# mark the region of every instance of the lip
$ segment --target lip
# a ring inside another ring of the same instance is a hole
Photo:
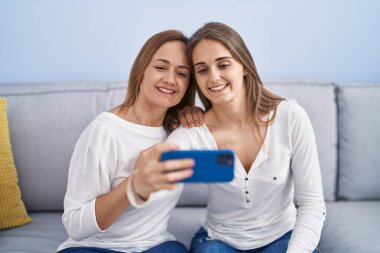
[[[208,87],[208,90],[212,92],[220,92],[224,90],[225,88],[229,86],[229,83],[224,83],[226,84],[221,84],[215,85]]]
[[[177,91],[171,88],[169,88],[165,86],[156,86],[156,88],[158,91],[159,92],[162,94],[169,95],[175,95],[173,94],[177,93]]]

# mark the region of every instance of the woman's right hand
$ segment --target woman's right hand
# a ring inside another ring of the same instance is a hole
[[[141,198],[145,200],[149,198],[150,194],[156,191],[166,189],[170,190],[176,188],[176,182],[190,177],[193,173],[194,159],[178,159],[174,160],[160,161],[162,153],[169,151],[178,149],[177,145],[166,143],[160,143],[141,151],[137,160],[132,182],[132,186],[136,194]]]

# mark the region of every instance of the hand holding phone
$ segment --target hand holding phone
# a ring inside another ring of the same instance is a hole
[[[168,143],[160,143],[141,151],[137,159],[132,177],[131,183],[134,190],[139,197],[147,200],[151,193],[160,190],[171,190],[177,187],[175,183],[191,176],[193,173],[192,167],[194,166],[194,161],[191,159],[178,159],[165,162],[161,161],[161,155],[166,152],[179,149],[177,145]]]
[[[193,168],[193,175],[190,177],[179,182],[189,182],[193,183],[198,182],[207,183],[211,183],[228,182],[233,180],[234,174],[234,155],[233,151],[226,149],[222,150],[178,150],[166,152],[161,155],[161,161],[164,161],[174,159],[192,158],[195,162],[195,166]]]

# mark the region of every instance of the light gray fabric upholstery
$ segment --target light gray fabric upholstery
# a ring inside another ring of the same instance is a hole
[[[208,202],[209,194],[209,190],[206,184],[198,183],[189,183],[185,184],[184,190],[178,202],[177,206],[181,206],[183,207],[190,206],[206,206]]]
[[[378,181],[380,177],[380,119],[379,115],[380,111],[380,85],[352,85],[339,87],[339,114],[340,144],[339,189],[338,194],[340,199],[355,200],[363,200],[380,199],[380,189]]]
[[[350,201],[348,202],[331,202],[327,203],[327,214],[319,247],[322,253],[380,253],[380,201]]]
[[[50,253],[55,252],[59,245],[68,238],[66,231],[61,220],[62,216],[62,212],[32,212],[30,215],[33,221],[32,223],[22,227],[3,231],[0,231],[0,253]],[[176,236],[176,239],[180,241],[189,247],[192,237],[204,222],[206,215],[206,208],[182,207],[176,209],[169,221],[168,230]]]
[[[206,218],[206,209],[204,208],[179,207],[175,209],[173,214],[169,220],[168,230],[176,236],[176,239],[185,244],[186,247],[189,248],[191,240],[194,235],[199,229],[204,222]]]
[[[337,176],[337,152],[338,154],[337,145],[338,141],[337,126],[337,110],[335,94],[335,86],[331,83],[301,82],[274,82],[264,84],[267,89],[286,98],[295,99],[305,110],[307,112],[312,124],[315,133],[319,158],[321,170],[323,187],[325,200],[335,200]]]
[[[319,247],[322,253],[345,253],[364,252],[369,253],[380,252],[380,189],[375,182],[380,176],[380,148],[380,134],[377,129],[380,124],[378,113],[380,109],[380,86],[339,86],[339,111],[337,111],[337,98],[335,94],[337,87],[330,83],[312,83],[279,82],[267,84],[268,89],[287,98],[293,98],[307,111],[315,131],[321,167],[325,199],[332,201],[327,203],[327,215]],[[68,167],[75,143],[82,131],[96,115],[119,104],[124,100],[127,82],[113,82],[111,83],[73,83],[0,85],[0,95],[7,98],[12,147],[18,172],[23,199],[29,211],[47,211],[62,210],[66,188]],[[18,228],[0,231],[0,253],[54,252],[60,243],[67,239],[67,235],[61,221],[62,212],[31,212],[32,223]],[[188,247],[192,237],[205,220],[208,197],[207,185],[202,184],[186,184],[178,205],[169,221],[168,229],[182,242]],[[359,201],[335,202],[337,185],[339,179],[339,198],[351,200],[362,199],[376,199],[376,201]],[[339,136],[340,154],[339,175],[337,171],[338,135],[337,121],[339,112]]]
[[[51,253],[55,252],[59,245],[68,238],[68,236],[61,220],[62,214],[61,212],[39,212],[35,213],[28,213],[32,219],[32,223],[29,224],[22,227],[1,231],[0,232],[0,253]]]
[[[0,85],[0,96],[6,96],[8,103],[8,115],[12,147],[19,178],[19,182],[24,202],[29,211],[48,211],[63,210],[63,200],[66,189],[68,169],[70,160],[75,144],[81,133],[90,121],[98,114],[103,111],[108,110],[123,101],[126,91],[126,82],[116,82],[114,83],[81,83],[43,84]]]
[[[335,101],[335,87],[333,83],[298,82],[269,82],[264,84],[267,89],[286,98],[294,99],[305,109],[309,116],[315,132],[321,170],[324,194],[325,199],[330,201],[335,200],[337,176],[337,147],[338,143],[337,124],[337,107]],[[184,192],[179,202],[180,206],[197,205],[207,205],[208,189],[202,185],[195,185],[186,185]]]
[[[11,132],[11,138],[20,180],[20,185],[28,210],[62,210],[62,202],[66,187],[68,166],[75,143],[80,134],[90,121],[99,113],[115,106],[123,101],[126,89],[126,82],[116,82],[112,83],[78,83],[48,84],[0,85],[0,95],[7,96],[9,107],[9,117]],[[295,98],[305,109],[309,114],[315,129],[322,171],[325,197],[328,201],[334,199],[336,175],[334,164],[336,157],[336,130],[335,121],[331,120],[335,114],[335,107],[330,105],[333,101],[333,86],[328,84],[272,83],[267,86],[271,90],[289,98]],[[206,205],[208,200],[208,190],[204,185],[186,186],[185,191],[179,202],[180,206],[197,205]],[[322,103],[326,105],[318,110],[313,108],[316,99],[321,100],[331,100]],[[323,124],[313,118],[321,117],[322,115],[327,123]],[[46,106],[51,110],[45,110]]]

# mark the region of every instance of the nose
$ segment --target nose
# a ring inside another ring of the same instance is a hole
[[[214,69],[210,69],[210,72],[209,81],[211,84],[218,83],[221,79],[220,72],[218,70]]]
[[[169,85],[174,85],[175,83],[175,71],[171,70],[170,71],[169,70],[163,79],[163,82]]]

